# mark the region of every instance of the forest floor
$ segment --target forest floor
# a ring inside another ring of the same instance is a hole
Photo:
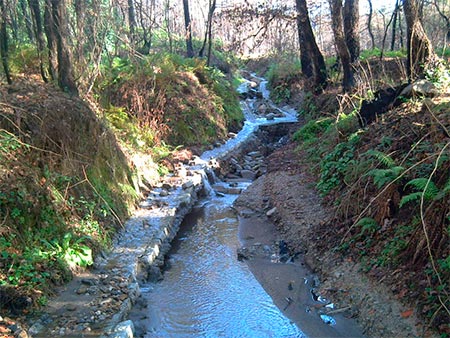
[[[276,225],[278,236],[287,242],[291,253],[301,253],[306,263],[320,278],[320,284],[317,290],[319,294],[333,302],[337,309],[345,309],[344,316],[355,317],[363,329],[365,335],[372,337],[414,337],[433,336],[425,332],[424,327],[413,311],[414,305],[401,302],[398,296],[393,295],[388,284],[370,278],[362,272],[360,264],[350,258],[343,258],[340,254],[324,247],[323,242],[334,242],[334,239],[327,238],[323,227],[328,227],[334,211],[321,203],[321,199],[314,189],[315,179],[309,172],[308,164],[300,152],[296,151],[296,145],[292,143],[268,156],[269,172],[257,180],[239,197],[238,208],[262,209],[265,203],[276,208],[276,213],[271,217]],[[277,278],[273,276],[261,282],[276,303],[283,303],[286,285],[279,287],[272,285]],[[261,274],[264,265],[252,264],[255,275]],[[270,222],[256,222],[261,226],[270,227]],[[262,228],[257,231],[263,234],[268,230]],[[266,217],[266,213],[260,213],[260,217]],[[286,280],[290,276],[281,276]]]

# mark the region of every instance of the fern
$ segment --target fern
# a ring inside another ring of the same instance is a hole
[[[450,176],[449,178],[442,189],[440,190],[435,199],[438,200],[443,198],[448,194],[450,194]]]
[[[374,180],[374,184],[377,185],[378,190],[379,189],[384,186],[384,185],[393,181],[399,177],[403,172],[405,168],[401,166],[394,166],[388,169],[376,169],[370,170],[368,174],[372,176]]]
[[[430,181],[426,178],[417,178],[408,182],[404,187],[412,186],[415,192],[411,193],[407,195],[403,196],[399,204],[399,207],[403,207],[407,203],[415,201],[421,199],[423,194],[424,200],[431,200],[436,198],[440,195],[440,191],[437,187],[434,182],[430,180]],[[450,183],[443,188],[445,189],[448,185],[450,191]]]
[[[381,163],[386,167],[389,168],[394,167],[395,163],[395,161],[388,155],[380,151],[371,149],[373,150],[369,150],[365,153],[368,155],[374,157]]]
[[[367,217],[363,217],[365,218],[361,218],[356,224],[356,226],[360,226],[361,227],[361,231],[360,234],[363,235],[367,232],[368,233],[372,233],[376,232],[379,228],[379,226],[377,222],[373,218]]]

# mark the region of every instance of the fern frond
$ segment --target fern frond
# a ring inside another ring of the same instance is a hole
[[[404,171],[404,167],[400,166],[394,166],[394,167],[387,169],[374,169],[370,170],[368,174],[372,176],[374,181],[374,184],[378,186],[376,187],[379,189],[386,184],[393,181],[394,180],[399,177],[400,174]]]
[[[433,181],[427,179],[429,178],[417,178],[409,181],[405,186],[406,187],[410,186],[416,191],[407,195],[403,196],[399,204],[400,209],[407,203],[420,200],[423,194],[424,200],[438,199],[439,194],[441,193]]]
[[[386,167],[389,168],[393,167],[395,165],[395,161],[388,155],[380,151],[371,149],[366,152],[366,154],[375,158]]]
[[[420,200],[422,195],[422,192],[416,192],[403,196],[399,204],[399,208],[401,208],[407,203]]]
[[[436,197],[439,192],[439,190],[433,181],[427,179],[429,178],[417,178],[409,181],[404,187],[411,186],[416,190],[424,194],[424,198],[428,200],[428,199],[432,199]],[[424,191],[426,187],[426,191],[424,193]]]
[[[373,233],[377,231],[379,227],[377,221],[370,217],[365,217],[363,218],[362,218],[354,225],[362,227],[361,228],[361,230],[360,234],[362,235],[366,233],[366,232]]]

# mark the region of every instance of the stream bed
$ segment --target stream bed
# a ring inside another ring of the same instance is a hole
[[[304,337],[300,329],[281,313],[250,271],[246,263],[237,260],[236,253],[240,245],[238,238],[238,220],[231,206],[237,195],[219,195],[212,194],[197,205],[194,211],[186,217],[182,224],[178,235],[169,254],[162,282],[141,285],[141,296],[130,317],[136,326],[136,336],[141,337],[299,337]]]
[[[184,219],[167,253],[160,274],[154,275],[151,281],[140,281],[140,294],[128,317],[133,322],[136,337],[355,337],[361,337],[359,330],[353,330],[354,324],[323,314],[318,314],[315,308],[323,307],[329,303],[313,293],[315,277],[301,264],[289,260],[280,262],[280,241],[272,238],[266,243],[253,243],[257,251],[262,251],[262,255],[270,255],[259,266],[267,265],[262,274],[255,271],[255,264],[240,258],[243,246],[249,244],[240,228],[240,220],[233,205],[240,192],[246,189],[255,178],[265,173],[264,157],[285,143],[289,124],[297,121],[296,112],[288,107],[278,108],[268,98],[265,81],[261,81],[258,89],[259,97],[251,97],[241,101],[246,119],[243,129],[233,138],[221,146],[207,151],[198,159],[204,171],[204,195]],[[286,303],[275,302],[264,288],[274,283],[263,283],[268,278],[282,282],[287,291],[293,290],[294,285],[299,291],[297,298],[285,297]],[[187,171],[195,171],[197,167],[190,166]],[[218,172],[222,176],[217,179]],[[301,300],[300,308],[297,300]]]

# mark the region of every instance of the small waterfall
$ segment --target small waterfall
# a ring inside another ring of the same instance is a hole
[[[260,82],[259,89],[261,93],[263,98],[267,100],[271,99],[270,98],[270,92],[267,88],[268,81],[266,80],[264,80]]]
[[[211,183],[215,183],[215,175],[213,171],[205,169],[201,171],[202,181],[203,184],[202,195],[206,197],[211,196],[214,192],[213,187],[212,189]]]

